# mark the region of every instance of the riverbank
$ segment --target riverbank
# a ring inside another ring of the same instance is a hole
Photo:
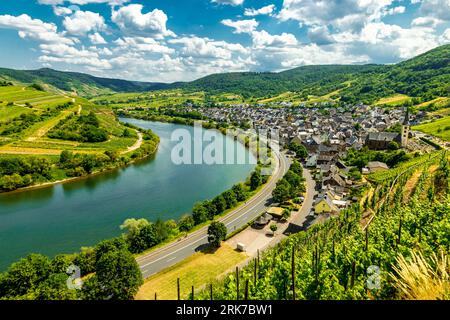
[[[115,161],[114,165],[106,166],[92,171],[91,173],[74,177],[69,177],[62,179],[55,178],[57,179],[18,188],[10,191],[0,190],[0,194],[7,194],[20,193],[38,189],[46,188],[60,184],[70,183],[87,179],[100,175],[122,169],[138,162],[155,156],[159,146],[159,139],[156,135],[156,142],[150,151],[146,151],[142,154],[137,153],[137,155],[133,157],[133,155],[129,156],[130,153],[139,151],[145,146],[145,142],[142,137],[142,133],[138,132],[138,139],[139,147],[125,150],[125,152],[121,153],[120,152],[121,158]],[[55,175],[59,173],[55,173],[58,163],[54,161],[51,165]],[[40,158],[39,156],[27,155],[30,157]],[[155,142],[153,139],[151,142]]]
[[[145,129],[152,129],[160,138],[160,145],[154,160],[138,162],[115,173],[105,173],[49,188],[45,188],[14,194],[5,194],[0,197],[0,213],[2,229],[0,236],[0,266],[5,268],[12,262],[32,252],[41,253],[50,256],[62,253],[78,252],[81,247],[92,246],[102,240],[121,236],[120,226],[127,218],[144,218],[152,222],[165,221],[172,225],[186,213],[191,211],[194,203],[212,198],[248,177],[255,167],[251,164],[239,165],[195,165],[177,166],[171,160],[171,151],[178,142],[170,141],[173,130],[182,129],[194,132],[192,127],[137,120],[126,120]],[[252,156],[238,141],[227,145],[227,150],[233,148],[238,152],[245,152],[247,158]]]

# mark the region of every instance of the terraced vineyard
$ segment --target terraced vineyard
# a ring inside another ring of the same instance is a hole
[[[426,123],[413,127],[414,130],[422,131],[423,132],[440,138],[446,141],[450,141],[450,116],[447,116],[443,118],[438,120],[427,123]]]
[[[128,152],[129,148],[136,144],[139,139],[136,128],[130,128],[119,123],[110,108],[99,106],[83,98],[58,95],[40,90],[33,87],[13,86],[0,87],[0,161],[8,168],[0,171],[0,191],[9,191],[21,187],[73,177],[74,172],[61,173],[59,161],[59,157],[63,151],[80,155],[80,161],[88,161],[88,156],[93,158],[94,168],[91,164],[82,170],[78,170],[75,176],[84,175],[98,170],[125,164],[135,157],[139,157],[155,151],[157,137],[150,135],[143,145],[143,153],[139,150]],[[21,159],[32,162],[41,161],[45,162],[46,174],[38,173],[33,170],[8,169],[10,162],[20,163]],[[59,128],[63,128],[59,132],[64,132],[65,136],[59,136],[55,133]]]
[[[222,280],[212,284],[212,295],[213,299],[359,299],[449,299],[450,289],[448,279],[448,253],[450,249],[450,202],[449,183],[450,173],[448,153],[440,151],[427,158],[416,159],[404,166],[411,169],[401,173],[398,168],[383,177],[378,177],[372,185],[373,190],[362,205],[357,204],[342,212],[339,217],[332,218],[324,223],[313,225],[309,230],[290,237],[238,272],[230,274]],[[211,299],[211,292],[210,287],[195,294],[195,299]],[[364,219],[369,215],[373,216],[371,220]]]

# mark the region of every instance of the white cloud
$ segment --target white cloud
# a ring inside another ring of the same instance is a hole
[[[40,48],[43,54],[43,55],[39,57],[39,61],[45,63],[53,63],[55,62],[71,64],[80,65],[97,68],[98,69],[111,69],[111,64],[105,59],[100,59],[97,52],[92,51],[84,49],[84,48],[80,50],[74,47],[63,44],[41,44]]]
[[[131,1],[129,0],[38,0],[39,5],[40,4],[47,5],[60,5],[66,2],[78,5],[95,4],[102,4],[104,3],[112,5],[121,5],[125,3]]]
[[[88,36],[91,42],[92,43],[98,45],[107,44],[106,40],[104,39],[102,35],[101,35],[97,32],[93,34],[91,34]]]
[[[113,42],[122,50],[125,51],[133,50],[137,51],[154,53],[167,54],[174,54],[175,50],[164,45],[152,38],[138,37],[123,37],[125,38],[120,38]]]
[[[112,12],[112,21],[118,25],[123,32],[134,35],[151,36],[158,38],[162,38],[168,36],[176,36],[173,32],[167,29],[166,25],[168,18],[166,14],[162,10],[156,9],[150,12],[143,14],[142,12],[143,6],[139,4],[130,4],[130,5],[122,7],[118,10]]]
[[[433,17],[418,17],[411,22],[411,26],[416,27],[427,27],[434,28],[440,24],[444,22],[444,21],[441,20]]]
[[[233,57],[233,53],[246,53],[247,51],[242,45],[238,44],[231,44],[224,41],[215,41],[207,38],[193,37],[185,37],[181,38],[169,40],[169,43],[174,44],[181,44],[182,46],[181,50],[179,51],[182,56],[187,57],[198,57],[210,59],[229,59]]]
[[[279,35],[270,35],[267,31],[263,30],[261,31],[256,31],[252,33],[253,46],[257,48],[272,47],[290,47],[298,45],[298,41],[294,35],[289,33],[283,33]]]
[[[313,27],[309,28],[308,32],[308,36],[311,41],[312,42],[319,45],[326,45],[335,42],[334,38],[333,37],[330,33],[328,28],[325,26],[316,26],[318,27]]]
[[[64,7],[54,6],[53,9],[54,14],[58,16],[61,16],[68,15],[72,14],[72,10],[70,8]]]
[[[385,56],[385,57],[395,61],[399,59],[407,59],[418,55],[438,46],[438,40],[432,28],[428,28],[418,27],[406,29],[396,25],[386,24],[382,22],[368,24],[362,31],[359,40],[353,44],[358,46],[358,41],[360,47],[365,49],[373,58]],[[364,43],[363,47],[360,43]]]
[[[210,2],[216,3],[222,5],[230,5],[235,6],[242,5],[244,2],[244,0],[213,0]]]
[[[70,34],[77,35],[84,35],[89,32],[93,31],[102,30],[106,29],[104,18],[97,13],[92,12],[88,11],[77,11],[71,16],[66,16],[64,19],[63,24],[66,29]]]
[[[0,15],[0,28],[14,29],[18,31],[20,38],[27,38],[41,42],[50,43],[57,43],[72,44],[74,41],[71,39],[65,37],[61,34],[57,32],[57,26],[52,23],[48,23],[38,19],[33,19],[26,14],[23,14],[19,16],[4,15]]]
[[[422,1],[421,2],[420,8],[419,10],[422,16],[428,16],[437,18],[441,20],[450,21],[450,1],[448,0],[424,0]]]
[[[406,12],[406,7],[402,6],[398,6],[396,7],[390,8],[383,11],[382,15],[389,15],[402,14]]]
[[[331,25],[342,30],[359,30],[363,28],[366,23],[379,20],[383,15],[398,13],[404,9],[394,9],[390,12],[390,7],[394,0],[302,0],[284,0],[282,9],[278,15],[278,18],[283,21],[291,20],[295,20],[308,26],[318,26]]]
[[[233,21],[230,19],[225,19],[220,22],[224,25],[235,29],[233,32],[237,34],[244,33],[250,33],[254,31],[258,26],[259,24],[255,19],[247,20]]]
[[[440,37],[439,40],[440,43],[442,44],[446,44],[450,43],[450,28],[447,28]]]
[[[272,5],[265,6],[259,9],[247,8],[245,10],[244,15],[247,16],[269,15],[271,15],[275,9],[275,5],[274,4],[270,4]]]

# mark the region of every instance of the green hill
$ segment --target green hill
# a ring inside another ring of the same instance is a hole
[[[357,100],[364,100],[372,102],[380,98],[397,94],[402,94],[414,97],[420,97],[422,100],[427,101],[440,97],[450,97],[450,45],[445,45],[432,50],[409,60],[390,66],[386,66],[377,73],[373,73],[369,76],[358,77],[358,81],[355,81],[352,86],[342,91],[343,100],[354,102]]]
[[[87,74],[71,72],[64,72],[46,68],[35,70],[17,70],[0,68],[0,77],[14,81],[27,84],[32,83],[42,83],[50,85],[58,89],[70,92],[74,92],[78,95],[87,97],[117,92],[136,92],[163,89],[168,86],[166,84],[120,80],[120,79],[99,78]]]
[[[214,300],[240,300],[248,294],[248,300],[290,300],[294,299],[301,300],[338,300],[449,299],[448,271],[450,200],[449,194],[448,155],[441,151],[432,155],[426,155],[398,168],[380,173],[378,183],[372,184],[362,203],[354,205],[322,223],[313,224],[309,229],[288,237],[240,270],[238,288],[236,273],[231,273],[212,285]],[[207,289],[197,292],[195,298],[209,300],[211,293],[208,284]]]
[[[189,83],[182,84],[181,88],[196,91],[205,91],[211,94],[225,93],[227,92],[241,95],[246,98],[253,97],[262,98],[277,95],[287,91],[296,92],[301,92],[306,95],[323,95],[328,93],[345,87],[344,82],[354,79],[357,75],[362,74],[376,72],[383,69],[383,66],[371,65],[319,65],[317,66],[306,66],[278,73],[273,73],[269,72],[261,73],[251,72],[216,74],[205,77]]]

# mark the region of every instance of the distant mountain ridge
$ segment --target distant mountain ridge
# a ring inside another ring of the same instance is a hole
[[[116,79],[96,77],[88,74],[73,72],[67,72],[59,71],[48,68],[44,68],[36,70],[19,70],[0,68],[0,75],[5,78],[24,83],[44,83],[52,86],[58,89],[70,92],[74,92],[81,96],[92,96],[100,94],[119,92],[135,92],[157,90],[168,88],[169,84],[159,83],[132,81]]]
[[[393,65],[324,65],[304,66],[278,73],[272,72],[245,72],[213,74],[190,82],[164,83],[141,82],[97,77],[82,73],[57,71],[52,69],[26,70],[0,69],[0,77],[9,80],[30,83],[38,82],[47,84],[64,91],[74,92],[79,95],[87,97],[118,92],[135,92],[152,91],[166,89],[181,89],[189,91],[204,91],[208,94],[227,93],[239,94],[245,98],[263,98],[281,94],[288,91],[297,93],[306,97],[311,96],[319,96],[335,92],[342,101],[353,102],[369,102],[381,97],[396,94],[403,94],[415,97],[421,97],[428,100],[435,97],[450,97],[450,45],[444,45],[409,60]]]

